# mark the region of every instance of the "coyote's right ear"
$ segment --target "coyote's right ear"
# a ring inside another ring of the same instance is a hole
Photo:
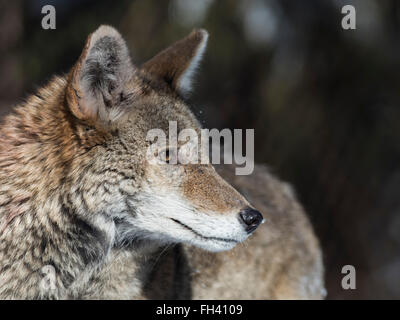
[[[208,37],[208,32],[202,28],[198,30],[195,30],[185,38],[176,42],[145,63],[142,68],[157,77],[167,82],[175,90],[181,94],[185,95],[192,90],[192,78],[206,48]]]
[[[99,122],[106,125],[111,123],[121,117],[127,110],[138,93],[138,88],[131,87],[130,80],[135,71],[130,59],[129,52],[125,42],[117,31],[113,28],[109,26],[101,26],[93,33],[88,38],[84,49],[79,59],[69,74],[69,81],[66,94],[67,99],[70,109],[75,116],[82,120],[87,120],[91,122]]]

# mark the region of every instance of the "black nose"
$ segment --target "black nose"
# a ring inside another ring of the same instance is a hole
[[[263,217],[260,212],[254,209],[248,207],[240,212],[240,218],[242,222],[244,222],[246,230],[249,233],[253,232],[260,224],[263,221]]]

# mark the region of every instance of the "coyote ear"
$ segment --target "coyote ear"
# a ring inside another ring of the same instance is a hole
[[[135,89],[129,86],[130,80],[134,72],[134,68],[130,60],[128,49],[125,42],[119,33],[113,28],[109,26],[100,26],[96,31],[89,36],[83,51],[79,59],[69,74],[69,80],[66,95],[69,106],[73,114],[81,120],[100,121],[104,124],[108,124],[117,119],[129,108],[135,95]]]
[[[173,44],[169,47],[161,52],[143,65],[142,68],[159,78],[163,79],[172,86],[175,90],[184,95],[191,91],[193,75],[199,63],[207,45],[208,33],[203,29],[195,30],[185,38]]]

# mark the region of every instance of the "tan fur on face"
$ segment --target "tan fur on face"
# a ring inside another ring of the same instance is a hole
[[[247,201],[230,185],[217,174],[211,165],[188,165],[185,169],[187,178],[183,182],[182,188],[184,196],[196,207],[206,212],[225,213],[239,213],[244,208],[249,205]]]

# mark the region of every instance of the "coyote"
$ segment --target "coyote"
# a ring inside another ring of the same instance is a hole
[[[311,226],[289,185],[275,178],[265,167],[257,166],[251,176],[235,176],[233,166],[221,166],[215,169],[211,164],[168,164],[169,154],[177,151],[166,148],[164,164],[150,163],[145,155],[151,141],[146,141],[146,133],[156,127],[168,132],[168,121],[177,121],[178,129],[191,128],[200,131],[200,125],[188,106],[185,98],[191,89],[192,77],[206,46],[208,34],[205,30],[196,30],[140,66],[132,64],[126,43],[118,32],[110,26],[102,26],[89,36],[80,58],[66,76],[56,77],[5,118],[0,130],[0,298],[5,299],[318,299],[324,297],[323,265],[320,248]]]

